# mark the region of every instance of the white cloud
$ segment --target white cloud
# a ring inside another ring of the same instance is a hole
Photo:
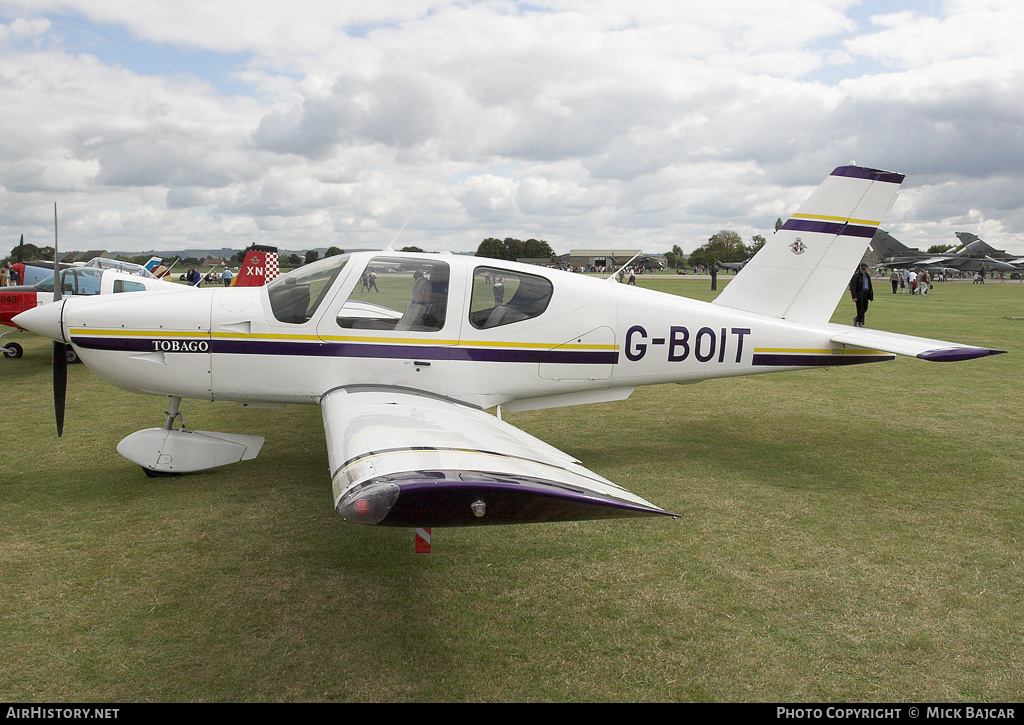
[[[427,249],[473,250],[485,235],[547,238],[559,251],[638,238],[691,250],[723,227],[749,234],[766,232],[835,166],[850,161],[908,172],[908,203],[894,210],[895,235],[928,244],[948,241],[947,224],[973,223],[1001,247],[1024,249],[1023,237],[1024,57],[1014,34],[1024,18],[1014,2],[913,2],[905,12],[870,16],[854,0],[805,0],[768,4],[740,0],[628,3],[612,0],[551,0],[522,5],[504,0],[366,3],[188,2],[85,0],[0,0],[0,84],[10,112],[0,118],[0,229],[11,239],[23,232],[45,236],[54,197],[68,210],[68,245],[111,248],[111,236],[140,252],[178,242],[241,247],[254,240],[286,248],[383,246],[411,216],[404,238]],[[197,49],[233,60],[216,70],[249,91],[225,93],[222,78],[173,64]]]

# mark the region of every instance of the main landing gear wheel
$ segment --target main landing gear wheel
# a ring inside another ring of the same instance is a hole
[[[23,354],[23,350],[22,346],[15,342],[11,342],[2,348],[4,357],[11,359],[16,359],[21,358]]]
[[[180,473],[174,472],[156,471],[143,466],[141,467],[146,476],[152,478],[159,478],[172,477],[180,475]]]

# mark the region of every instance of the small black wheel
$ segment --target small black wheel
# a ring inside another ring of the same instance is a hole
[[[65,356],[68,364],[75,364],[80,362],[80,359],[77,354],[71,346],[66,346],[65,352]]]
[[[146,476],[152,478],[156,478],[173,477],[181,474],[174,472],[156,471],[145,467],[141,467]]]
[[[15,359],[21,358],[23,354],[23,350],[22,346],[15,342],[9,342],[3,349],[4,358]]]

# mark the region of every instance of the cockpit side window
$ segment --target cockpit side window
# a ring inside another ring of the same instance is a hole
[[[545,311],[553,293],[553,284],[542,276],[487,267],[480,267],[475,269],[469,318],[471,324],[478,329],[488,329],[537,317]]]
[[[146,287],[144,283],[130,280],[116,279],[113,284],[113,293],[119,293],[141,291],[145,291]]]
[[[449,265],[441,261],[418,259],[374,257],[361,273],[359,281],[337,316],[338,326],[347,329],[384,330],[423,332],[437,332],[445,325],[449,287]]]
[[[349,259],[349,255],[335,255],[306,265],[276,279],[267,287],[272,310],[276,319],[284,323],[302,324],[310,320]]]

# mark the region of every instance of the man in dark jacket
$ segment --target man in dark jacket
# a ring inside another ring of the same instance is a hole
[[[867,263],[861,263],[860,267],[851,279],[849,286],[850,291],[856,306],[857,313],[853,323],[857,327],[865,327],[865,314],[867,310],[869,302],[873,300],[873,290]]]

